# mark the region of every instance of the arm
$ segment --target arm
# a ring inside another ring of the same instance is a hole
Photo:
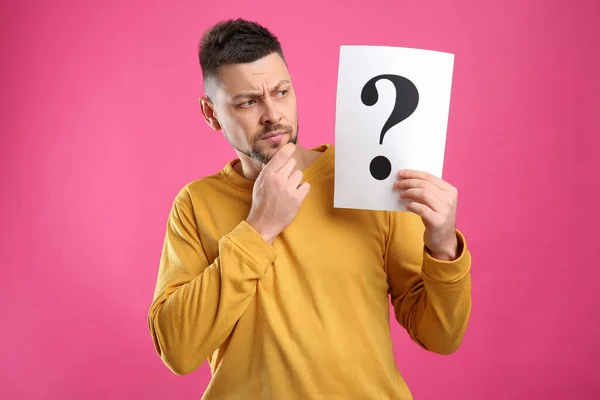
[[[455,230],[458,242],[457,259],[450,261],[439,260],[431,256],[423,243],[424,226],[419,216],[412,213],[397,213],[390,213],[388,237],[385,258],[385,264],[392,303],[397,321],[406,329],[412,340],[425,349],[440,354],[450,354],[457,350],[464,336],[471,311],[471,279],[470,274],[471,258],[462,232]]]
[[[165,364],[176,374],[183,375],[193,371],[224,342],[247,307],[256,290],[256,284],[275,259],[276,253],[244,220],[219,241],[219,256],[214,260],[208,260],[203,249],[189,198],[181,195],[174,202],[169,217],[159,266],[157,282],[153,300],[148,315],[148,324],[155,348]]]

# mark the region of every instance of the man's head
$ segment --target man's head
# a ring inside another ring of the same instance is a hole
[[[203,75],[206,96],[201,99],[202,112],[208,124],[215,130],[222,130],[225,136],[240,157],[244,156],[261,163],[267,163],[278,149],[290,141],[296,144],[298,131],[296,98],[281,46],[277,38],[267,29],[256,23],[239,19],[220,22],[205,32],[200,43],[199,57]],[[276,137],[268,138],[278,133]]]

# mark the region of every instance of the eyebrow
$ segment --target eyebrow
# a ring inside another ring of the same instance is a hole
[[[260,96],[260,92],[247,92],[234,96],[232,100],[232,101],[236,101],[243,98],[251,98]],[[280,89],[283,85],[292,83],[288,80],[282,80],[274,86],[274,88],[270,90],[270,93],[274,92]]]

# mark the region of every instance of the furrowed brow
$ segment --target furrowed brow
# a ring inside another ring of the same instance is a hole
[[[235,96],[232,100],[235,102],[235,101],[239,101],[239,100],[248,98],[250,99],[259,97],[263,94],[259,92],[246,92]],[[272,93],[277,91],[283,86],[292,83],[288,80],[283,80],[278,83],[275,86],[270,92]]]
[[[271,92],[275,92],[277,91],[283,86],[290,83],[290,81],[288,80],[281,80],[271,91]]]

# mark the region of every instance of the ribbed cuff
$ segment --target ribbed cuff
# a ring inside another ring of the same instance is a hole
[[[272,246],[264,240],[260,234],[255,230],[245,221],[241,221],[228,235],[224,236],[243,252],[247,255],[250,260],[255,264],[256,268],[255,272],[262,275],[269,266],[273,264],[277,257],[277,254]]]
[[[423,254],[423,263],[422,272],[425,276],[434,281],[450,283],[461,279],[469,272],[471,265],[471,255],[467,248],[465,236],[456,228],[456,232],[458,243],[458,248],[460,249],[460,253],[456,259],[450,261],[435,259],[425,248]]]

